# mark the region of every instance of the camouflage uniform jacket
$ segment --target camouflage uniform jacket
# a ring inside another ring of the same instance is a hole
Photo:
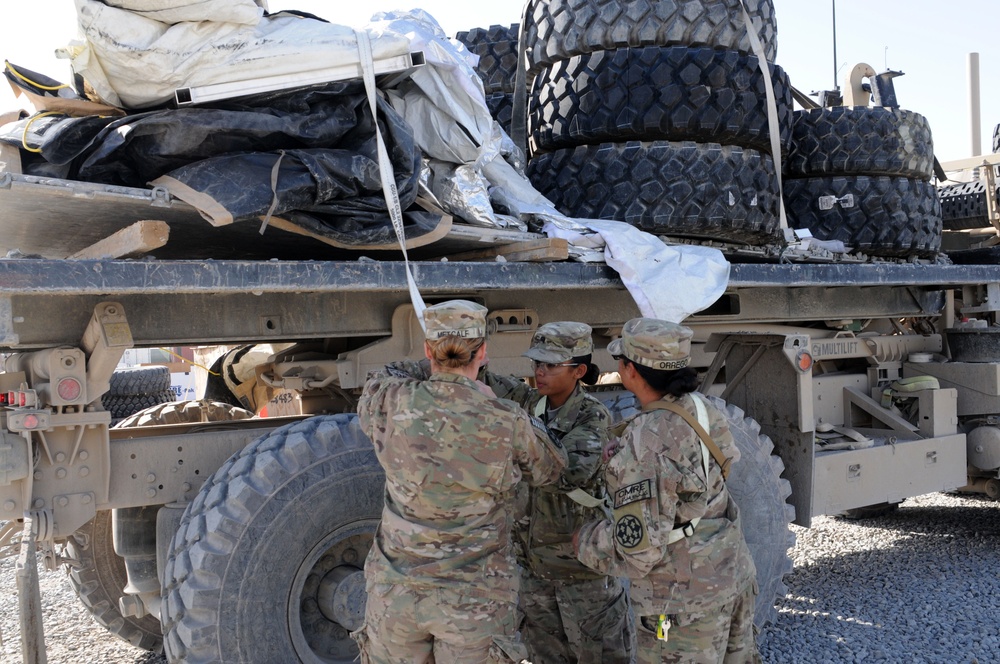
[[[376,454],[387,475],[381,522],[365,565],[366,583],[402,584],[417,587],[461,588],[467,592],[506,601],[517,601],[518,576],[510,540],[510,516],[515,487],[522,479],[532,485],[557,481],[567,463],[564,449],[533,426],[527,414],[516,404],[481,394],[472,380],[445,372],[420,381],[396,371],[388,371],[369,378],[358,406],[360,424],[373,443]]]
[[[637,615],[703,611],[732,601],[755,580],[755,569],[740,528],[738,510],[725,485],[719,465],[711,458],[706,482],[700,441],[693,429],[678,416],[667,411],[645,409],[627,424],[618,450],[608,463],[606,479],[613,510],[613,519],[588,524],[580,531],[579,559],[587,565],[606,574],[627,576],[632,579],[630,594]],[[706,403],[710,424],[707,432],[727,456],[737,460],[738,453],[723,414]],[[668,532],[700,516],[700,521],[689,536],[667,544]],[[692,394],[674,401],[696,416]]]
[[[546,421],[547,399],[521,380],[485,372],[484,379],[500,397],[513,400],[544,421],[555,437],[561,441],[569,456],[569,464],[558,484],[530,489],[527,526],[518,522],[517,533],[524,547],[528,566],[537,577],[552,580],[588,580],[604,577],[579,562],[573,552],[572,534],[583,524],[606,516],[601,506],[587,507],[566,496],[568,492],[579,489],[599,500],[604,499],[604,483],[601,458],[602,448],[607,439],[610,416],[603,404],[585,392],[579,385],[551,419]]]

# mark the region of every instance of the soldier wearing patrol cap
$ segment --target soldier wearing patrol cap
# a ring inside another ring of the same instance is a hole
[[[489,388],[475,379],[486,358],[486,308],[469,301],[455,300],[428,307],[424,313],[426,337],[424,351],[430,362],[430,377],[423,381],[406,372],[404,364],[392,365],[370,377],[358,405],[359,420],[386,474],[383,515],[364,568],[368,595],[364,626],[355,633],[364,664],[429,661],[464,663],[520,661],[526,654],[516,637],[519,574],[512,550],[510,517],[516,487],[521,480],[535,486],[557,481],[568,463],[564,448],[515,404],[496,398]]]
[[[574,537],[579,561],[603,573],[630,577],[630,598],[637,618],[638,664],[666,662],[759,663],[753,632],[755,569],[740,528],[738,509],[726,488],[725,477],[738,454],[724,416],[696,391],[697,373],[689,367],[692,330],[666,321],[638,317],[625,324],[621,338],[612,342],[607,349],[618,361],[622,384],[636,395],[644,410],[628,422],[607,465],[606,480],[612,503],[612,518],[585,524]]]
[[[522,633],[531,661],[558,664],[577,662],[599,662],[605,664],[630,664],[634,653],[635,625],[628,609],[627,594],[618,578],[591,570],[576,559],[571,541],[575,529],[592,520],[602,518],[604,490],[601,456],[611,416],[601,402],[584,392],[581,383],[595,383],[600,371],[592,362],[593,345],[590,326],[580,322],[562,321],[541,325],[533,336],[530,348],[522,355],[531,359],[536,388],[516,378],[483,372],[484,381],[501,397],[513,400],[542,420],[568,451],[569,465],[557,484],[529,489],[527,515],[515,527],[523,550],[520,604],[525,614]]]

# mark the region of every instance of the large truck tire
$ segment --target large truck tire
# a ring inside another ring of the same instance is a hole
[[[486,105],[492,117],[509,136],[510,133],[513,115],[513,94],[509,93],[496,92],[492,93],[488,93],[486,97]]]
[[[159,404],[135,413],[116,424],[114,428],[124,428],[140,426],[154,426],[174,424],[189,424],[238,420],[254,418],[254,412],[226,403],[203,399],[197,400],[179,401]]]
[[[107,395],[112,396],[154,394],[171,390],[171,379],[168,367],[158,365],[150,366],[120,369],[113,372],[109,382],[109,388]]]
[[[879,107],[841,107],[795,110],[792,125],[792,149],[783,167],[787,178],[810,178],[840,175],[883,175],[929,181],[933,175],[934,154],[930,125],[922,115],[907,110]]]
[[[794,507],[786,502],[791,495],[791,483],[781,477],[784,470],[783,461],[774,453],[771,439],[761,432],[759,423],[745,415],[741,409],[718,398],[708,397],[728,418],[731,432],[741,455],[726,482],[731,493],[740,508],[743,532],[757,571],[758,594],[755,605],[754,623],[759,628],[777,620],[776,599],[788,593],[782,579],[794,569],[787,552],[795,546],[795,536],[788,526],[794,519]]]
[[[110,412],[113,426],[120,423],[123,419],[148,408],[173,401],[177,395],[170,389],[161,392],[144,394],[114,395],[110,396],[106,395],[102,398],[102,404],[106,410]]]
[[[120,611],[119,600],[127,583],[127,573],[124,559],[116,554],[113,544],[112,515],[111,510],[103,510],[73,534],[66,542],[64,555],[70,562],[67,566],[69,582],[81,601],[97,622],[109,632],[138,648],[152,652],[160,652],[163,642],[160,622],[157,618],[147,615],[141,618],[125,617]]]
[[[752,53],[740,0],[529,0],[525,10],[525,26],[524,33],[528,82],[544,67],[574,56],[610,49],[649,46],[692,46]],[[755,25],[768,62],[774,62],[777,48],[777,29],[772,0],[745,0],[750,19]]]
[[[785,195],[789,223],[792,228],[808,228],[814,237],[823,240],[840,240],[852,249],[876,256],[904,257],[915,256],[931,257],[940,249],[942,237],[941,205],[933,185],[923,181],[901,178],[859,176],[816,178],[785,181]]]
[[[110,632],[141,649],[158,653],[162,648],[163,638],[159,619],[148,615],[141,618],[123,616],[118,605],[128,580],[125,562],[113,549],[112,510],[99,511],[96,516],[76,532],[67,542],[65,556],[72,562],[67,566],[70,583],[80,599],[96,620]],[[202,400],[160,404],[141,411],[119,422],[115,428],[123,428],[169,424],[229,421],[253,417],[249,411],[226,404]]]
[[[759,629],[777,619],[776,599],[785,596],[787,589],[782,580],[794,568],[788,552],[795,544],[795,537],[789,526],[794,519],[794,507],[786,502],[792,493],[790,483],[781,477],[785,464],[774,454],[772,441],[760,431],[760,425],[737,407],[714,397],[707,397],[727,418],[736,445],[740,452],[740,460],[734,464],[726,485],[740,509],[742,530],[755,565],[759,590],[755,605],[754,624]],[[598,393],[593,396],[603,399],[615,424],[638,413],[642,410],[633,394],[626,392],[613,397],[611,393]]]
[[[773,242],[778,234],[778,187],[773,162],[769,156],[753,150],[715,144],[656,141],[584,146],[542,154],[529,162],[527,172],[534,186],[563,213],[572,217],[621,220],[650,233],[740,242],[758,245]]]
[[[939,186],[937,192],[940,199],[944,229],[953,230],[973,229],[989,227],[988,213],[985,194],[986,188],[985,182],[981,181]],[[1000,207],[1000,185],[994,192],[995,199]]]
[[[771,149],[765,83],[756,57],[728,51],[705,48],[667,47],[645,47],[602,51],[572,57],[542,69],[534,80],[529,103],[528,125],[534,153],[589,144],[643,140],[692,141],[746,147],[769,153]],[[791,146],[792,97],[788,77],[780,67],[770,65],[783,152]]]
[[[491,93],[514,93],[518,53],[517,54],[519,24],[512,24],[509,26],[493,25],[488,28],[477,28],[457,33],[456,39],[465,45],[468,51],[480,57],[475,68],[483,83],[485,94],[489,97]]]
[[[362,624],[365,600],[363,566],[382,512],[384,476],[371,444],[352,415],[317,416],[276,429],[229,459],[206,483],[186,511],[170,548],[164,574],[163,624],[167,659],[192,663],[355,662],[359,652],[348,633]]]

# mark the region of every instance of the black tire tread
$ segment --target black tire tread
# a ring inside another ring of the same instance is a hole
[[[751,53],[750,42],[745,28],[741,0],[529,0],[525,13],[524,35],[527,60],[528,83],[541,68],[577,55],[618,48],[649,46],[700,46]],[[777,49],[776,28],[773,0],[748,0],[747,7],[751,21],[759,25],[758,33],[768,61],[774,62]]]
[[[510,26],[492,25],[488,28],[477,28],[457,33],[456,39],[465,45],[470,52],[480,57],[476,70],[482,80],[487,97],[492,93],[513,93],[517,68],[517,52],[519,24],[511,24]]]
[[[159,393],[169,390],[171,386],[171,379],[168,367],[160,365],[121,369],[114,371],[110,379],[110,386],[107,395],[117,396],[124,395],[138,395]]]
[[[149,615],[140,618],[126,617],[120,612],[118,601],[124,594],[127,576],[124,560],[115,553],[111,532],[111,511],[104,510],[79,529],[66,543],[65,556],[75,562],[67,566],[68,580],[80,600],[97,622],[109,632],[138,648],[152,652],[161,652],[163,639],[159,620]]]
[[[170,389],[157,393],[103,396],[101,401],[104,408],[111,413],[112,420],[126,418],[140,411],[157,405],[174,401],[176,397],[175,393]]]
[[[795,111],[792,126],[792,149],[784,165],[785,175],[790,178],[806,178],[839,175],[882,175],[924,180],[930,180],[933,174],[934,157],[931,130],[926,118],[919,114],[896,108],[872,107],[834,107]]]
[[[556,151],[541,155],[529,162],[527,172],[534,186],[562,212],[571,217],[619,220],[652,233],[762,244],[774,241],[778,232],[778,190],[773,162],[769,156],[753,150],[715,144],[656,141],[647,142],[609,143]]]
[[[765,83],[756,58],[733,51],[680,47],[644,47],[608,50],[575,56],[542,69],[534,80],[529,103],[529,131],[535,153],[587,144],[636,140],[660,140],[708,142],[771,151]],[[788,77],[779,66],[769,66],[776,100],[781,148],[786,152],[791,144],[792,97]]]
[[[114,428],[123,428],[141,426],[152,426],[240,420],[254,418],[254,412],[226,403],[203,399],[201,400],[175,401],[155,405],[135,413],[116,424]]]
[[[823,240],[839,240],[856,250],[872,255],[893,257],[932,256],[940,249],[942,237],[941,207],[934,185],[922,181],[903,178],[858,176],[816,178],[785,181],[785,193],[789,225],[794,228],[808,228],[816,238]],[[834,205],[830,210],[820,210],[818,202],[821,196],[835,196],[839,199],[849,195],[854,198],[854,206]]]

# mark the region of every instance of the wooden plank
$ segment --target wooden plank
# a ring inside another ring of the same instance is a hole
[[[543,234],[504,229],[490,228],[461,224],[454,224],[451,229],[446,239],[467,242],[471,244],[484,244],[488,245],[516,243],[539,239],[548,239]]]
[[[91,259],[136,257],[158,248],[163,247],[169,239],[169,227],[166,222],[153,220],[142,220],[134,223],[95,243],[69,256],[70,259]]]
[[[537,262],[565,260],[569,257],[567,240],[560,238],[545,238],[522,242],[518,242],[498,245],[493,247],[464,252],[447,256],[449,261],[472,261],[495,260],[499,255],[513,262]]]

